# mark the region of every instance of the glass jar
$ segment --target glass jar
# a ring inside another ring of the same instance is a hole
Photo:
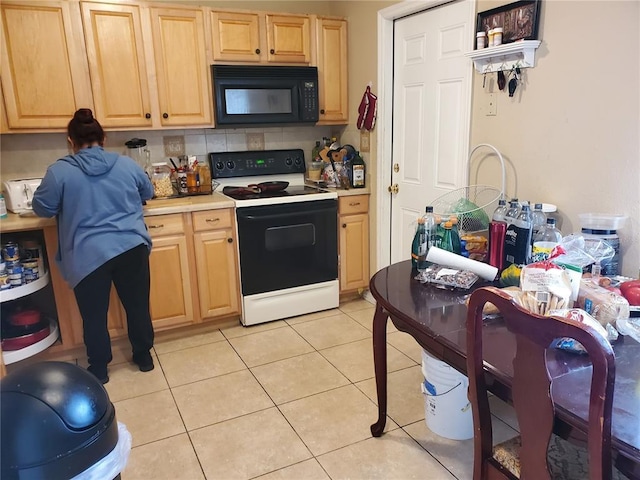
[[[151,179],[154,189],[154,197],[159,198],[164,198],[172,196],[174,193],[171,178],[171,168],[165,163],[152,163],[152,174]]]

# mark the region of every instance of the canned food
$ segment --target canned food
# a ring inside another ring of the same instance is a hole
[[[9,280],[11,287],[15,287],[23,285],[23,267],[20,265],[16,265],[9,267],[8,272]]]
[[[0,272],[0,290],[3,290],[11,288],[10,279],[9,281],[9,276],[5,270],[4,272]]]
[[[2,257],[7,263],[11,263],[11,262],[15,263],[20,261],[20,254],[17,242],[9,241],[4,244],[2,248]]]
[[[20,247],[20,253],[22,262],[29,261],[37,261],[39,273],[44,271],[44,260],[41,246],[36,240],[30,239],[21,242]]]
[[[26,261],[22,262],[23,272],[23,278],[25,284],[33,282],[39,278],[39,270],[37,261]]]

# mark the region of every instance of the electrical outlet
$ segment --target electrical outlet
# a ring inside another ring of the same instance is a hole
[[[363,152],[370,152],[370,132],[367,130],[361,130],[360,133],[360,151]]]
[[[247,150],[264,150],[265,146],[264,133],[247,133],[246,136]]]
[[[487,94],[487,111],[486,116],[496,116],[497,114],[497,99],[495,93],[491,93]]]
[[[185,155],[185,140],[184,136],[164,136],[163,138],[164,152],[166,157],[175,157]]]

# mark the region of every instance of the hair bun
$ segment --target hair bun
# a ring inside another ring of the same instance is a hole
[[[74,115],[74,118],[82,123],[89,124],[94,122],[94,118],[92,112],[92,110],[87,108],[84,108],[77,110]]]

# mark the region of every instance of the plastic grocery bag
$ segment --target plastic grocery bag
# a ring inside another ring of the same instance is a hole
[[[131,434],[123,423],[118,422],[118,441],[114,449],[107,455],[95,464],[71,479],[72,480],[102,480],[113,479],[119,475],[124,469],[128,460],[131,448],[132,440]]]
[[[608,243],[602,240],[593,242],[591,241],[587,243],[582,235],[576,234],[571,234],[564,237],[559,245],[565,252],[554,257],[554,261],[577,266],[583,268],[594,263],[599,264],[603,261],[608,260],[613,258],[615,254],[614,248]]]

